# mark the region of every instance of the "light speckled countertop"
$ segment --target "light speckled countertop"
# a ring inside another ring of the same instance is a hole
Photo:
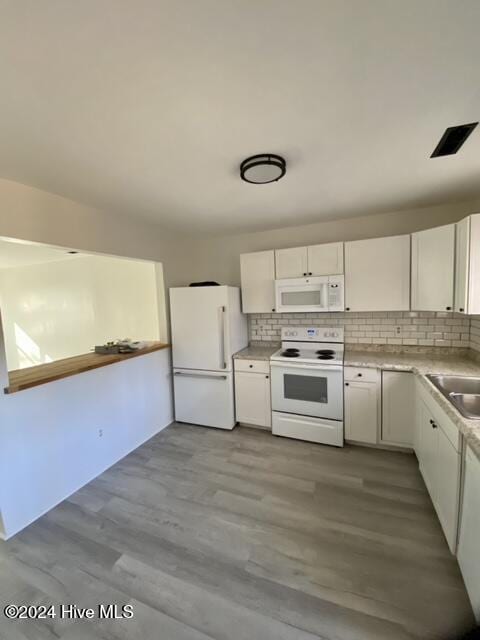
[[[270,360],[271,355],[280,348],[280,344],[275,343],[271,346],[255,345],[250,345],[242,350],[234,354],[233,357],[235,359],[241,359],[264,360]]]
[[[461,357],[453,355],[445,356],[421,353],[395,353],[372,351],[362,351],[350,350],[346,348],[344,366],[352,366],[376,368],[386,370],[414,372],[424,387],[442,408],[448,416],[457,426],[476,455],[480,460],[480,420],[471,420],[464,418],[439,390],[426,378],[426,374],[460,375],[469,376],[480,376],[480,363],[465,357]]]

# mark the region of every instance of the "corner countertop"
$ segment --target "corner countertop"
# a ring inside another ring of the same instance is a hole
[[[450,375],[475,375],[480,376],[480,363],[466,357],[455,355],[441,355],[425,353],[400,353],[381,351],[364,351],[350,350],[346,348],[344,359],[344,366],[353,366],[375,368],[386,370],[403,371],[419,373],[423,375],[428,373]]]
[[[128,354],[118,354],[104,355],[92,353],[72,357],[48,363],[9,372],[9,386],[4,389],[4,394],[11,394],[88,371],[113,364],[168,348],[169,344],[158,342],[152,342],[143,348]]]
[[[344,362],[345,366],[350,366],[376,368],[384,370],[411,372],[415,374],[425,388],[459,429],[476,455],[480,460],[480,420],[473,420],[463,417],[441,392],[427,379],[426,374],[433,374],[475,376],[480,376],[480,363],[468,358],[455,355],[446,356],[442,355],[421,353],[395,353],[375,351],[359,351],[346,349]]]
[[[258,345],[252,344],[240,351],[234,354],[232,358],[237,359],[265,360],[270,360],[271,355],[280,348],[280,344],[275,343],[275,344],[267,346],[262,345]]]

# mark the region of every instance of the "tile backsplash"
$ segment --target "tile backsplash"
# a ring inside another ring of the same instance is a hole
[[[470,347],[476,351],[480,352],[480,316],[472,316],[470,322]]]
[[[467,348],[471,347],[480,351],[480,316],[471,320],[461,314],[442,312],[349,312],[347,313],[287,313],[283,314],[269,313],[249,315],[249,336],[251,341],[259,342],[279,342],[281,327],[286,325],[343,326],[345,330],[345,342],[351,344],[393,345]],[[472,343],[471,345],[470,325],[472,321],[472,328]]]

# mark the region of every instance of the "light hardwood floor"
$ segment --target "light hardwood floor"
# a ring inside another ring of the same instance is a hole
[[[356,447],[339,449],[278,438],[260,430],[237,428],[232,433],[175,423],[11,540],[0,544],[0,602],[45,604],[72,603],[85,607],[100,603],[133,604],[134,616],[132,620],[7,622],[0,614],[0,638],[7,640],[86,639],[161,640],[315,640],[399,640],[449,637],[473,623],[471,610],[456,561],[449,552],[413,456]]]

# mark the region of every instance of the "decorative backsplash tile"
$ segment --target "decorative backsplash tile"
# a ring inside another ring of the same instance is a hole
[[[471,345],[470,326],[470,319],[461,314],[442,312],[350,312],[346,313],[323,313],[249,314],[249,333],[251,342],[277,342],[281,340],[280,331],[282,326],[289,325],[333,326],[343,326],[345,330],[345,343],[352,344],[393,345],[436,347],[458,347],[480,349],[480,317],[472,321],[472,328],[475,322],[475,344]]]

